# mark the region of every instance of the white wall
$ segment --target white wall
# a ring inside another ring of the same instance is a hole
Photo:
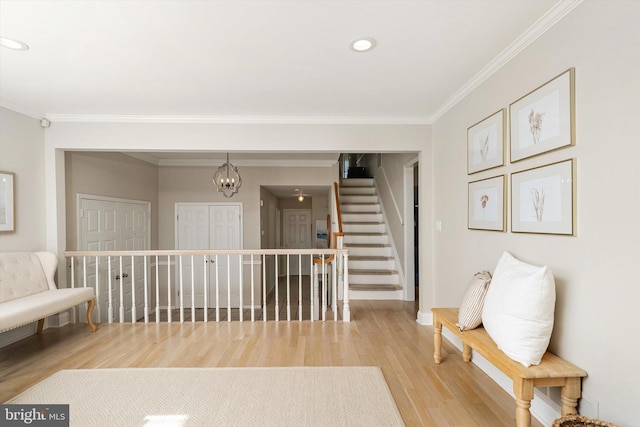
[[[590,376],[583,381],[583,390],[591,400],[599,402],[599,417],[624,426],[638,425],[640,418],[638,385],[640,374],[635,368],[636,350],[640,348],[639,316],[640,284],[636,266],[640,258],[638,214],[640,210],[640,146],[637,129],[640,93],[640,2],[614,2],[586,1],[529,47],[433,125],[434,185],[434,220],[442,220],[443,231],[435,234],[433,251],[435,271],[434,306],[457,306],[472,274],[483,269],[492,271],[502,251],[509,251],[526,262],[549,265],[555,274],[557,289],[556,320],[550,349],[587,371]],[[576,146],[545,154],[497,169],[468,176],[466,172],[466,128],[519,98],[570,67],[576,67]],[[577,158],[577,237],[473,231],[467,229],[467,185],[469,181],[531,168],[569,158]]]
[[[45,216],[44,165],[44,129],[40,125],[40,121],[4,108],[0,108],[0,170],[15,173],[15,232],[0,232],[0,251],[30,251],[45,250]]]

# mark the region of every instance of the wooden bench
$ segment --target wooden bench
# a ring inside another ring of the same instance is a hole
[[[534,394],[534,387],[561,387],[562,415],[576,414],[577,401],[581,395],[581,378],[587,376],[586,372],[570,363],[549,352],[545,353],[539,365],[527,367],[511,359],[497,347],[484,328],[480,327],[472,330],[461,332],[456,325],[458,318],[458,308],[433,308],[434,344],[434,357],[436,365],[441,362],[442,325],[443,325],[461,339],[463,344],[463,360],[468,363],[471,359],[471,349],[476,351],[513,380],[513,390],[516,397],[516,426],[521,427],[529,427],[531,423],[531,415],[529,410]]]

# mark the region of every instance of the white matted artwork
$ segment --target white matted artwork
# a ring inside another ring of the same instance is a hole
[[[571,68],[510,105],[510,136],[511,146],[510,153],[511,163],[539,154],[575,144],[575,133],[574,82],[575,69]]]
[[[499,231],[506,231],[505,216],[505,175],[498,176],[468,183],[468,229]]]
[[[511,212],[512,218],[511,232],[574,235],[574,191],[575,187],[574,170],[574,159],[568,160],[512,174],[511,179],[512,203]]]
[[[0,171],[0,232],[10,232],[15,231],[15,205],[14,201],[15,197],[15,174],[11,172]]]
[[[502,109],[468,128],[467,133],[467,144],[468,174],[470,174],[504,165],[505,128],[506,124],[505,118],[506,114],[506,109]]]

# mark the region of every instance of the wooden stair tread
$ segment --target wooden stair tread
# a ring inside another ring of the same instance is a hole
[[[392,275],[397,274],[399,273],[395,270],[385,270],[365,269],[349,269],[349,275]]]
[[[350,284],[350,290],[357,291],[395,291],[403,289],[400,285],[380,284]]]
[[[345,232],[344,235],[347,236],[347,235],[352,236],[385,236],[389,233],[373,232]]]
[[[353,243],[349,243],[345,242],[344,245],[345,247],[362,248],[386,248],[392,246],[389,244],[369,244]]]
[[[351,221],[353,222],[347,221],[343,221],[343,225],[347,225],[345,224],[352,225],[384,225],[384,223],[380,222],[373,222]]]
[[[381,256],[370,256],[362,255],[360,256],[349,256],[349,260],[352,261],[388,261],[393,260],[393,257]]]

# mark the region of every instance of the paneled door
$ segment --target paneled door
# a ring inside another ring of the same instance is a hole
[[[186,203],[176,205],[177,217],[177,249],[181,250],[196,249],[242,249],[242,205],[237,203]],[[182,256],[182,263],[183,301],[184,307],[191,307],[194,300],[196,309],[204,307],[204,293],[207,292],[207,306],[216,307],[216,298],[219,297],[219,307],[226,308],[230,302],[232,308],[239,308],[240,294],[239,272],[241,267],[239,255],[218,255],[216,264],[216,257],[212,256],[205,259],[201,256],[194,256],[193,262],[194,270],[192,287],[192,261],[190,256]],[[192,288],[195,288],[195,298],[192,299]],[[180,273],[178,269],[176,279],[180,280]],[[179,291],[179,280],[175,284]]]
[[[88,251],[132,250],[145,250],[150,248],[150,202],[118,199],[87,195],[78,195],[79,250]],[[122,304],[123,321],[131,321],[133,301],[135,295],[136,320],[144,316],[144,261],[142,257],[135,257],[135,272],[133,271],[131,257],[122,257],[122,270],[120,270],[120,258],[111,257],[111,270],[108,269],[108,262],[106,258],[99,258],[100,262],[96,269],[96,257],[87,257],[86,262],[87,286],[95,287],[98,306],[94,313],[94,321],[105,322],[109,320],[120,321],[120,308]],[[78,286],[84,286],[84,265],[77,265]],[[109,276],[111,276],[111,311],[109,311]],[[120,297],[122,284],[122,300]]]
[[[311,230],[312,226],[311,217],[311,210],[301,209],[283,209],[283,228],[284,248],[289,249],[307,249],[312,248],[312,235]],[[289,273],[292,275],[297,275],[300,269],[298,256],[290,256],[289,263]],[[302,256],[302,275],[310,275],[310,265],[308,256]],[[281,273],[286,275],[286,257],[283,257],[281,267]]]

